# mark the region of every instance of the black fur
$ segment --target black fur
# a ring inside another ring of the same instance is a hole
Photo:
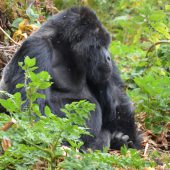
[[[50,106],[53,113],[64,118],[64,114],[60,110],[65,104],[84,99],[88,100],[96,104],[96,110],[90,114],[90,118],[87,124],[93,136],[85,136],[82,138],[85,144],[85,148],[100,149],[107,147],[111,144],[111,147],[114,148],[115,144],[119,147],[124,144],[128,143],[128,141],[132,141],[133,147],[137,147],[138,143],[133,114],[129,100],[126,95],[121,89],[123,85],[116,68],[109,55],[108,48],[110,42],[110,38],[109,34],[101,24],[93,11],[85,7],[75,7],[64,11],[52,17],[43,24],[39,30],[32,35],[25,41],[9,63],[5,68],[3,72],[3,77],[0,84],[0,89],[5,90],[11,94],[16,93],[18,89],[14,88],[18,83],[24,82],[24,75],[22,69],[18,66],[18,62],[22,62],[26,56],[35,57],[37,61],[38,68],[37,72],[44,70],[49,72],[52,77],[53,85],[49,88],[42,91],[46,96],[45,100],[40,99],[37,101],[40,107],[42,114],[45,106],[46,105]],[[25,98],[24,88],[19,90],[22,94],[22,97]]]
[[[112,69],[112,74],[107,81],[96,83],[92,81],[88,81],[88,84],[91,89],[91,90],[99,103],[102,110],[102,116],[103,114],[102,120],[103,124],[102,125],[102,129],[107,129],[112,134],[111,141],[110,145],[111,149],[120,149],[121,146],[125,145],[128,147],[130,147],[138,149],[140,148],[140,136],[138,132],[136,130],[133,108],[131,103],[129,99],[124,90],[125,86],[121,78],[116,66],[114,62],[112,60],[113,71]],[[128,136],[128,138],[126,137],[124,136]]]

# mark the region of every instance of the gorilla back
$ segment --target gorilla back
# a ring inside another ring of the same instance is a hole
[[[50,88],[42,91],[46,96],[46,100],[38,99],[37,102],[39,104],[42,114],[45,106],[48,105],[51,109],[53,113],[64,118],[64,114],[60,110],[65,104],[83,99],[88,100],[96,104],[96,110],[90,114],[90,117],[87,124],[93,136],[84,136],[83,139],[86,148],[89,147],[95,149],[101,149],[105,146],[109,146],[111,138],[111,133],[107,130],[102,130],[102,114],[100,105],[87,85],[87,75],[91,81],[100,82],[107,80],[110,76],[112,71],[112,63],[107,49],[110,42],[110,38],[108,32],[103,27],[97,18],[94,12],[85,7],[77,8],[76,7],[64,11],[52,17],[43,24],[40,29],[23,42],[20,48],[5,68],[3,72],[3,76],[0,85],[0,89],[13,94],[19,90],[25,99],[25,92],[24,88],[20,89],[13,88],[19,83],[24,82],[24,71],[18,66],[18,62],[23,62],[25,57],[27,56],[36,58],[38,67],[37,72],[44,70],[50,74],[54,83]]]

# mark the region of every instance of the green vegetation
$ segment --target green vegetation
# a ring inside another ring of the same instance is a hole
[[[86,5],[94,9],[101,20],[111,33],[112,38],[112,42],[110,46],[110,52],[113,58],[118,65],[122,76],[127,86],[127,90],[130,97],[135,104],[138,120],[142,127],[142,130],[149,131],[155,138],[160,135],[165,137],[161,139],[167,142],[168,129],[170,120],[170,22],[170,3],[166,0],[143,0],[139,1],[133,0],[121,0],[117,1],[109,0],[65,0],[41,1],[38,0],[30,6],[25,0],[7,1],[0,8],[3,12],[6,8],[9,15],[9,19],[12,24],[11,30],[7,30],[13,39],[18,42],[22,40],[32,33],[47,17],[58,11],[73,5]],[[17,85],[18,88],[25,87],[29,104],[28,108],[21,110],[21,106],[26,102],[21,99],[20,92],[13,95],[3,93],[3,95],[8,95],[8,99],[0,99],[0,103],[9,111],[10,116],[0,114],[0,129],[7,122],[13,118],[17,121],[13,126],[6,131],[0,131],[0,139],[2,146],[0,149],[0,169],[38,169],[37,167],[43,166],[47,169],[84,169],[82,170],[124,168],[141,169],[144,167],[156,167],[154,160],[159,159],[165,168],[170,168],[170,160],[169,153],[165,154],[159,151],[155,152],[149,151],[149,157],[143,159],[137,150],[122,148],[120,155],[105,152],[102,153],[98,151],[94,152],[81,153],[77,151],[83,143],[80,139],[81,134],[88,134],[85,125],[84,118],[88,119],[88,113],[96,107],[86,101],[76,102],[65,106],[62,111],[66,114],[66,118],[62,119],[53,115],[48,107],[45,108],[46,117],[41,115],[38,106],[35,102],[37,98],[45,98],[45,95],[39,93],[39,89],[44,89],[50,86],[50,75],[46,72],[34,73],[36,66],[36,61],[27,57],[24,63],[19,64],[25,72],[25,84],[21,84]],[[64,148],[60,146],[64,140],[71,144],[71,148]],[[70,116],[70,112],[75,112],[75,117]],[[161,148],[166,149],[167,146],[161,145]],[[143,112],[145,116],[140,119]],[[40,121],[34,122],[38,119]]]
[[[35,66],[36,60],[26,57],[24,63],[19,63],[19,64],[25,72],[25,84],[18,84],[17,87],[20,88],[24,86],[26,89],[27,100],[23,101],[20,93],[16,93],[13,95],[8,95],[9,99],[0,99],[0,103],[6,108],[10,115],[2,114],[0,116],[0,127],[3,127],[4,123],[10,122],[11,118],[15,119],[15,124],[7,131],[3,128],[0,134],[0,140],[7,143],[2,146],[1,151],[7,149],[4,154],[0,158],[0,169],[32,169],[38,161],[44,161],[44,165],[49,169],[53,170],[57,168],[63,168],[72,170],[75,169],[113,169],[113,165],[124,168],[129,166],[132,167],[137,168],[154,165],[153,163],[141,159],[139,153],[135,150],[132,149],[128,151],[125,147],[121,149],[122,156],[115,156],[111,155],[106,152],[102,153],[98,151],[94,152],[90,151],[86,153],[80,153],[78,150],[83,143],[80,139],[82,134],[90,135],[85,126],[85,120],[88,119],[88,113],[96,108],[95,106],[86,101],[74,102],[71,104],[66,104],[62,110],[65,114],[66,118],[61,118],[51,113],[50,108],[46,106],[45,111],[45,116],[41,115],[39,108],[35,101],[39,98],[43,98],[46,97],[37,91],[48,87],[51,85],[50,81],[50,75],[46,72],[42,71],[36,75],[33,71],[37,69]],[[70,144],[70,148],[66,148],[62,147],[63,142],[67,142]],[[23,108],[26,102],[29,103],[28,107]],[[8,148],[7,142],[10,145],[12,140],[12,146]]]

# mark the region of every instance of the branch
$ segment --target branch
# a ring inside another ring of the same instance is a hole
[[[160,41],[159,41],[150,46],[146,54],[146,57],[148,57],[148,54],[152,51],[154,47],[160,44],[169,44],[170,42],[170,40],[162,40]]]
[[[23,139],[24,141],[33,146],[40,150],[45,152],[50,155],[51,155],[51,152],[47,149],[42,148],[39,146],[31,142],[24,138]]]
[[[0,29],[11,41],[15,44],[21,46],[21,44],[20,44],[15,41],[3,30],[1,26],[0,25]]]

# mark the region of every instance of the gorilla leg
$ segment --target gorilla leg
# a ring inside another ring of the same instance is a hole
[[[103,150],[104,147],[109,148],[110,146],[111,138],[112,136],[109,130],[105,129],[102,128],[102,114],[100,106],[97,101],[96,103],[95,101],[96,107],[96,109],[93,113],[92,111],[89,120],[87,121],[87,125],[92,136],[88,136],[86,135],[82,137],[82,138],[84,142],[84,148],[90,148],[94,150]]]
[[[103,148],[109,148],[110,146],[111,139],[112,137],[111,133],[107,130],[106,129],[102,129],[99,134],[95,139],[93,143],[91,143],[91,147],[89,147],[95,150],[97,149],[98,150],[103,150]]]

